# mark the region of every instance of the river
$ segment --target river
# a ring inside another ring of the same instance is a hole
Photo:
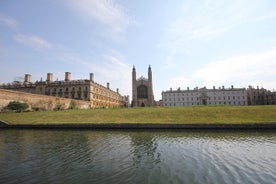
[[[276,183],[276,132],[252,131],[182,131],[125,130],[11,130],[0,129],[0,183],[7,184],[20,183],[25,184],[38,183],[42,184],[55,183],[73,183],[151,183],[208,183],[212,184],[231,183]]]

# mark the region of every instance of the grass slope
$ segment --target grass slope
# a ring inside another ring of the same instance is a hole
[[[240,123],[276,123],[276,106],[198,106],[194,107],[181,107],[167,108],[163,107],[153,108],[139,108],[117,109],[102,109],[80,110],[49,111],[45,112],[11,113],[0,113],[0,120],[8,122],[12,124],[56,124],[79,123],[183,123],[187,124],[194,123],[233,123],[231,124]]]

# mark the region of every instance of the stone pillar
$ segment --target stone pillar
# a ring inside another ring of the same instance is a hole
[[[94,82],[94,73],[90,73],[90,81],[93,82]]]
[[[71,73],[69,72],[65,72],[65,81],[70,81],[71,79]]]
[[[29,74],[25,74],[25,78],[24,82],[29,83],[31,82],[31,75]]]
[[[52,82],[53,80],[53,73],[47,73],[47,80],[48,82]]]

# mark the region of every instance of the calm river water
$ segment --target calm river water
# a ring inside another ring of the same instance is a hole
[[[75,183],[163,183],[220,183],[276,183],[276,132],[264,132],[204,131],[132,131],[68,130],[0,130],[0,183],[6,184],[13,183],[23,183],[27,184],[34,183],[62,183],[66,184]]]

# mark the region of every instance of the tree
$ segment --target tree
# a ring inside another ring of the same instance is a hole
[[[9,104],[3,109],[8,110],[9,110],[17,112],[22,112],[26,110],[27,108],[28,110],[29,105],[27,103],[23,103],[16,101],[13,101],[9,102]]]

